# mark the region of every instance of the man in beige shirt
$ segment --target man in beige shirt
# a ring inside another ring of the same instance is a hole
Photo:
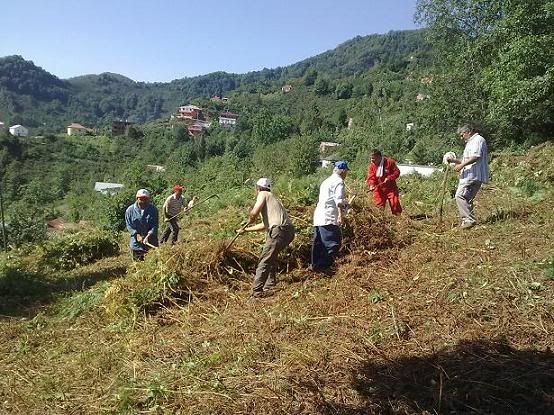
[[[265,245],[259,260],[252,288],[252,297],[263,297],[264,293],[274,288],[276,284],[276,275],[278,254],[291,243],[295,235],[295,229],[287,213],[280,200],[271,193],[271,181],[266,178],[260,178],[256,184],[256,202],[249,215],[247,225],[253,224],[261,213],[262,219],[262,223],[252,226],[248,226],[236,232],[268,231]]]
[[[166,223],[166,227],[159,242],[164,243],[168,241],[170,235],[172,235],[172,239],[171,243],[174,244],[177,242],[179,230],[178,219],[176,216],[184,209],[184,199],[182,195],[184,187],[178,184],[173,187],[173,193],[166,200],[163,206],[162,210]]]

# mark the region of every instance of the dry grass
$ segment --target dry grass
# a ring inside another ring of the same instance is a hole
[[[106,314],[100,308],[72,320],[51,319],[41,315],[30,321],[3,320],[0,338],[0,366],[6,375],[0,378],[1,411],[17,414],[108,413],[260,414],[420,414],[443,413],[540,414],[553,412],[554,380],[554,358],[552,353],[554,326],[553,282],[545,277],[543,265],[554,257],[554,204],[551,195],[535,200],[515,196],[504,186],[487,186],[478,197],[477,212],[484,224],[467,231],[451,227],[456,221],[454,208],[449,206],[442,227],[433,222],[393,218],[375,211],[362,197],[350,218],[344,255],[333,279],[310,274],[303,269],[309,247],[308,227],[299,226],[300,234],[283,259],[282,267],[289,270],[274,297],[250,301],[247,293],[259,236],[241,237],[231,252],[222,254],[221,247],[205,240],[189,240],[188,246],[161,249],[123,278],[112,283],[106,294],[106,306],[119,311],[140,288],[155,287],[165,294],[151,313],[135,314],[133,319],[121,318],[120,313]],[[309,208],[292,212],[299,218],[309,218]]]

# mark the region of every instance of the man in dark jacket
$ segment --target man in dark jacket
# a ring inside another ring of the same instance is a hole
[[[373,200],[378,207],[384,209],[387,199],[391,208],[391,212],[395,215],[400,215],[402,211],[399,199],[399,191],[395,180],[400,176],[400,172],[394,160],[383,156],[380,150],[373,149],[371,156],[371,162],[368,169],[367,183],[369,190],[373,192]]]
[[[149,249],[154,248],[158,246],[158,222],[159,220],[157,208],[150,201],[150,193],[145,189],[139,189],[136,195],[136,202],[129,206],[126,211],[125,216],[126,226],[130,234],[130,240],[129,245],[131,250],[132,256],[134,260],[143,260],[145,255]]]

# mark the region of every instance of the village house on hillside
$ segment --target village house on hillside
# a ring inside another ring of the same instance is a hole
[[[149,165],[151,164],[146,165],[146,171],[161,172],[165,172],[166,170],[165,166],[159,165]]]
[[[220,114],[219,119],[219,125],[223,127],[230,128],[235,127],[239,116],[239,115],[240,114],[229,111],[225,111]]]
[[[190,104],[186,105],[177,107],[177,113],[176,118],[181,120],[185,122],[187,126],[188,133],[193,136],[197,136],[203,132],[203,131],[211,126],[211,122],[207,120],[203,112],[203,109],[197,106]]]
[[[124,187],[123,184],[116,183],[102,182],[95,182],[94,189],[94,190],[99,192],[105,195],[110,195],[115,193],[122,189]]]
[[[68,126],[67,127],[67,135],[69,136],[78,134],[82,134],[91,133],[92,129],[87,128],[78,123],[73,123]]]
[[[283,93],[288,93],[292,91],[293,87],[292,85],[288,84],[287,84],[283,86],[282,87],[281,89]]]
[[[328,167],[333,165],[337,161],[341,158],[335,153],[340,144],[335,142],[321,142],[319,147],[320,159],[321,167]]]
[[[129,129],[132,124],[126,120],[125,121],[119,120],[114,120],[112,123],[112,135],[113,137],[118,136],[128,136],[129,132]]]
[[[30,134],[27,128],[19,124],[9,127],[9,131],[12,136],[21,137],[26,137]]]
[[[177,118],[183,119],[196,120],[205,120],[202,108],[194,105],[188,104],[190,105],[179,106],[177,110]]]

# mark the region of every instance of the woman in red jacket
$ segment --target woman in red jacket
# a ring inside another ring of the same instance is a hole
[[[400,172],[394,160],[389,158],[383,157],[381,151],[374,149],[371,154],[371,162],[368,169],[367,183],[370,191],[373,191],[373,199],[378,207],[384,209],[387,199],[391,208],[391,212],[395,215],[400,215],[402,211],[399,199],[399,192],[396,184],[396,180],[399,176]]]

